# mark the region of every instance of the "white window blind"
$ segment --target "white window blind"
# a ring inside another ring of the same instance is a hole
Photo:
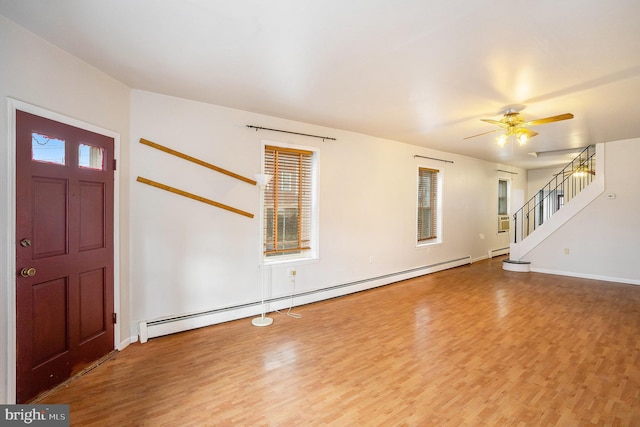
[[[313,152],[304,150],[272,146],[265,146],[265,173],[274,176],[265,189],[264,200],[264,239],[265,245],[264,250],[265,256],[271,256],[297,254],[310,249],[312,212],[312,180]]]
[[[437,238],[437,222],[438,178],[438,170],[426,168],[419,168],[418,187],[417,238],[418,242],[425,242]]]

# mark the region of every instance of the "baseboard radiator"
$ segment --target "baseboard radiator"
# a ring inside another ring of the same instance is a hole
[[[510,250],[510,247],[503,247],[505,248],[493,249],[489,250],[488,253],[488,257],[491,258],[498,256],[509,254]]]
[[[288,308],[293,298],[296,306],[312,303],[374,288],[444,270],[469,264],[471,263],[471,255],[434,264],[361,280],[295,294],[266,299],[265,303],[269,305],[270,311]],[[140,343],[144,343],[153,338],[207,326],[257,315],[261,313],[261,305],[260,301],[193,313],[156,319],[138,323]]]

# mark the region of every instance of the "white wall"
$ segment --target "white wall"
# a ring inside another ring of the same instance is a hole
[[[140,91],[133,89],[131,108],[131,208],[132,322],[133,335],[135,322],[259,302],[260,297],[259,274],[259,218],[251,219],[163,191],[134,181],[139,175],[258,215],[259,189],[255,187],[138,143],[142,137],[248,177],[260,172],[262,140],[320,148],[320,260],[272,268],[269,297],[287,296],[292,292],[292,285],[286,276],[286,269],[295,266],[297,271],[296,292],[310,291],[391,274],[467,256],[477,259],[486,257],[489,249],[508,247],[509,235],[497,233],[497,187],[500,165],[355,133],[332,129]],[[442,244],[430,247],[415,248],[417,168],[419,164],[444,170],[443,207],[444,227]],[[338,141],[248,129],[246,124],[333,137]],[[512,190],[525,192],[526,174],[521,169],[517,175],[505,175],[514,179]],[[415,154],[452,160],[453,164],[414,158]],[[251,310],[258,314],[258,305]]]
[[[640,170],[637,166],[637,160],[640,155],[640,138],[620,141],[605,143],[605,189],[604,193],[528,254],[523,260],[532,261],[532,270],[536,271],[640,284],[640,213],[640,191],[637,186],[640,181]],[[569,249],[569,254],[565,254],[565,249]]]
[[[123,200],[120,205],[120,224],[123,236],[128,234],[128,187],[127,164],[129,117],[129,89],[125,86],[0,16],[0,221],[0,271],[2,275],[2,287],[0,291],[0,403],[11,401],[15,394],[12,384],[16,374],[12,361],[15,346],[13,332],[15,328],[14,309],[11,290],[15,287],[14,255],[15,227],[12,210],[13,178],[14,163],[11,156],[13,141],[9,141],[9,125],[8,98],[19,100],[120,134],[121,150],[123,154],[120,159],[121,186],[119,190]],[[120,280],[121,309],[120,328],[122,338],[129,338],[128,275],[128,254],[127,239],[121,239]]]
[[[525,202],[529,200],[533,197],[554,178],[555,174],[562,170],[565,165],[561,165],[561,166],[549,168],[530,170],[527,171],[527,197]],[[558,183],[562,182],[558,179]]]

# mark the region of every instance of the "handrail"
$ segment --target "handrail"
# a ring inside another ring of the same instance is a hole
[[[561,208],[591,183],[595,174],[595,146],[591,145],[586,148],[557,174],[513,215],[514,225],[514,243],[520,242]]]

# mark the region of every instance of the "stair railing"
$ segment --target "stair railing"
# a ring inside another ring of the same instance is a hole
[[[595,174],[595,145],[590,145],[560,171],[541,189],[514,214],[514,243],[518,243],[546,221],[574,197],[578,194],[593,181]]]

